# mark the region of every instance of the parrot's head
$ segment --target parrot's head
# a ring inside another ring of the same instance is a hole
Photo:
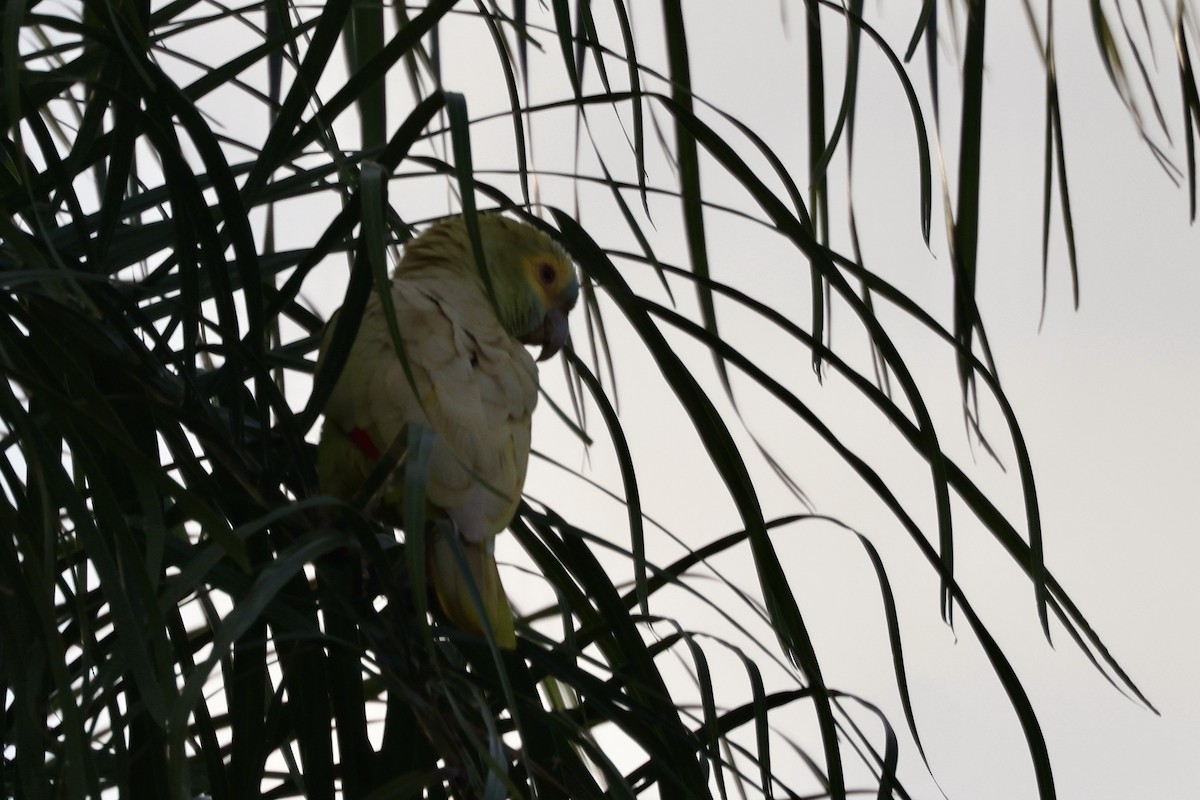
[[[562,348],[569,336],[567,316],[577,302],[580,288],[573,263],[563,248],[543,232],[528,224],[493,214],[481,214],[477,217],[488,276],[494,292],[498,319],[507,332],[525,345],[540,345],[539,361],[549,359]],[[449,266],[482,283],[479,271],[470,255],[472,251],[464,219],[456,217],[432,227],[410,244],[405,257],[426,240],[452,239],[457,252],[466,256],[454,258]]]

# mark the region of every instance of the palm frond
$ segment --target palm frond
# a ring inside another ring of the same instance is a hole
[[[923,2],[909,37],[896,40],[871,3],[804,2],[802,135],[787,145],[707,99],[691,7],[612,4],[393,3],[272,1],[235,9],[216,2],[9,4],[3,12],[0,167],[0,679],[5,747],[0,786],[11,797],[611,797],[850,796],[864,780],[878,796],[909,797],[899,778],[908,740],[928,767],[891,566],[877,542],[898,532],[925,562],[948,624],[960,613],[1018,718],[1042,798],[1056,793],[1038,710],[955,563],[964,529],[989,536],[1028,583],[1046,637],[1053,620],[1115,688],[1148,702],[1046,564],[1032,452],[1001,382],[978,303],[988,69],[1000,69],[986,3]],[[432,431],[415,429],[397,441],[354,504],[319,494],[313,463],[314,429],[348,354],[361,312],[413,228],[446,214],[496,209],[525,218],[560,239],[581,268],[585,314],[558,382],[546,375],[538,461],[573,491],[522,504],[511,531],[522,552],[510,570],[539,602],[518,620],[520,646],[512,654],[448,626],[427,596],[423,504],[409,500],[401,532],[382,528],[364,511],[396,474],[409,498],[423,498]],[[1156,18],[1139,3],[1090,4],[1090,25],[1107,79],[1151,153],[1172,177],[1186,175],[1193,221],[1200,108],[1194,67],[1195,9],[1183,0]],[[825,666],[813,618],[838,609],[802,607],[783,538],[820,523],[853,539],[873,572],[903,725]],[[863,264],[858,232],[872,223],[850,186],[866,179],[861,109],[868,59],[884,65],[903,109],[916,216],[905,222],[929,249],[935,222],[946,228],[952,265],[944,309],[921,299],[886,252]],[[1062,27],[1047,1],[1044,16],[1025,3],[1044,77],[1042,272],[1047,276],[1056,197],[1076,305],[1086,265],[1079,263],[1066,153],[1072,142],[1056,68]],[[785,431],[801,430],[890,515],[887,531],[811,512],[805,465]],[[954,361],[967,431],[949,433],[941,399],[912,362],[913,341]],[[1154,38],[1174,37],[1186,165],[1173,166]],[[1014,504],[1001,502],[961,457],[961,438],[1012,459]],[[871,450],[827,404],[834,382],[895,438]],[[631,403],[685,424],[695,438],[665,445],[631,427]],[[673,502],[705,511],[708,526],[678,534],[656,520]],[[877,464],[888,448],[919,468],[916,494]],[[671,447],[680,474],[666,493],[645,453]],[[934,169],[945,147],[957,153],[957,169],[942,171],[945,218],[933,214]],[[341,305],[319,368],[314,359],[326,320]],[[961,118],[949,126],[947,61]],[[692,470],[715,476],[711,495],[693,486]],[[927,86],[910,74],[922,39]],[[592,518],[592,493],[619,511]],[[731,264],[727,231],[746,232]]]

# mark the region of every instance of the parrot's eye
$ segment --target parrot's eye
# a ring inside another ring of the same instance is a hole
[[[544,286],[548,288],[554,285],[557,279],[557,270],[554,265],[548,262],[540,262],[536,268],[538,281]]]

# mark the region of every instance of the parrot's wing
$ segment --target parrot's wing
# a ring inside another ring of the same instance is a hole
[[[424,423],[436,432],[425,493],[429,504],[447,515],[465,541],[461,549],[497,643],[511,648],[515,641],[511,616],[492,554],[492,538],[509,524],[519,501],[529,457],[531,415],[537,400],[537,371],[531,356],[501,328],[481,291],[462,279],[397,280],[391,293],[412,382],[404,372],[377,296],[369,300],[354,343],[326,407],[326,418],[318,453],[318,473],[325,491],[350,498],[372,469],[377,452],[384,452],[409,423]],[[460,628],[478,633],[483,631],[461,562],[450,542],[436,541],[431,549],[434,584],[444,610]],[[384,509],[392,520],[402,518],[400,508]]]
[[[519,501],[528,461],[531,415],[537,400],[537,372],[531,356],[500,327],[485,297],[474,285],[462,280],[397,280],[391,293],[413,382],[411,386],[395,350],[378,298],[371,297],[343,372],[327,404],[324,439],[331,438],[329,462],[352,472],[340,481],[331,475],[330,490],[340,483],[361,483],[370,470],[371,459],[354,455],[363,448],[354,439],[355,431],[363,431],[381,453],[409,423],[421,422],[437,433],[430,466],[427,493],[429,503],[446,512],[469,542],[480,542],[506,528]]]

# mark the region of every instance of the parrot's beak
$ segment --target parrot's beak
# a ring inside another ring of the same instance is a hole
[[[542,349],[537,359],[539,362],[549,359],[558,353],[569,338],[569,328],[565,312],[558,308],[551,308],[544,317],[541,324],[536,327],[519,340],[523,343],[529,345],[540,345]]]

